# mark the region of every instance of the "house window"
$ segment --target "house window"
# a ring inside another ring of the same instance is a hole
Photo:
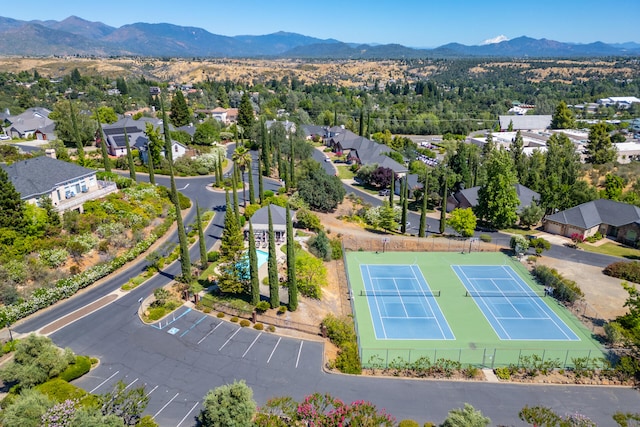
[[[174,147],[174,151],[177,152],[178,152],[178,147],[176,144]]]

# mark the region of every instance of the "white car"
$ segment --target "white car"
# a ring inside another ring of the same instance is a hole
[[[3,134],[1,135],[0,136],[0,140],[10,140],[11,138],[10,136]]]

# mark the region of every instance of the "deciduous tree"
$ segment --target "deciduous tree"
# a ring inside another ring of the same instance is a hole
[[[203,403],[203,408],[198,417],[199,424],[203,427],[250,427],[253,425],[252,420],[256,410],[256,404],[253,398],[253,393],[250,387],[248,387],[244,381],[235,381],[234,383],[221,386],[209,391],[205,397]]]
[[[458,233],[465,237],[471,237],[473,234],[477,223],[477,219],[471,208],[463,209],[456,208],[452,211],[448,220],[449,225]]]
[[[512,163],[509,153],[504,150],[494,150],[489,156],[485,164],[487,175],[487,182],[478,190],[478,204],[476,208],[476,212],[478,216],[492,225],[497,228],[503,228],[513,225],[517,220],[517,215],[516,211],[519,204],[518,196],[514,186],[517,182]]]

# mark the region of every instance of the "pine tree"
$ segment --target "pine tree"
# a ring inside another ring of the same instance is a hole
[[[552,117],[551,128],[554,129],[571,129],[575,127],[575,118],[572,111],[568,107],[565,101],[560,101]]]
[[[171,114],[171,122],[174,126],[179,127],[184,126],[190,123],[190,115],[188,107],[182,91],[178,90],[175,95],[171,102],[170,112]]]
[[[249,93],[246,89],[243,94],[239,105],[237,122],[240,127],[241,125],[243,132],[243,136],[248,133],[251,129],[254,121],[254,111],[249,97]]]
[[[526,157],[523,152],[523,148],[524,142],[520,130],[516,131],[516,136],[511,145],[510,151],[513,161],[517,177],[519,183],[524,183],[526,180]]]
[[[128,135],[126,129],[126,125],[124,131],[124,136],[126,148],[128,164],[130,177],[133,181],[136,181],[136,174],[134,161],[132,152]],[[155,181],[155,176],[154,179]]]
[[[277,257],[275,240],[271,210],[269,205],[268,212],[268,253],[269,251],[268,260],[268,276],[269,290],[270,304],[271,308],[279,307],[280,303],[279,294],[279,285],[277,265]]]
[[[249,221],[249,256],[250,278],[251,304],[255,306],[259,303],[260,299],[260,292],[259,273],[258,269],[255,238],[251,221]]]
[[[425,237],[426,233],[426,215],[428,198],[429,190],[429,174],[428,170],[425,170],[424,180],[423,187],[423,198],[421,207],[421,211],[419,231],[418,236],[421,237]]]
[[[196,220],[198,229],[199,243],[200,257],[202,270],[206,269],[208,265],[208,260],[206,247],[206,243],[204,233],[204,226],[201,217],[199,205],[196,200]]]
[[[180,255],[182,278],[185,283],[190,283],[192,279],[191,272],[191,261],[188,247],[188,243],[183,221],[173,169],[173,162],[169,126],[166,113],[163,102],[162,95],[160,95],[160,100],[163,123],[165,144],[165,153],[168,163],[170,176],[171,192],[171,196],[175,206],[178,235],[180,246]]]
[[[612,162],[616,159],[616,148],[613,144],[607,130],[607,125],[601,122],[593,125],[589,133],[589,137],[586,146],[586,161],[593,164],[600,165]]]
[[[17,231],[19,231],[23,229],[25,225],[24,210],[24,203],[21,199],[20,194],[16,190],[7,173],[1,166],[0,168],[0,228],[8,228]]]
[[[100,137],[100,141],[101,151],[103,161],[103,165],[106,172],[111,172],[111,168],[107,150],[107,141],[106,141],[102,126],[100,122],[100,118],[97,109],[95,113],[98,124],[98,129]]]
[[[45,209],[48,221],[47,228],[47,235],[53,235],[58,234],[60,230],[61,224],[60,214],[56,211],[54,209],[51,198],[48,196],[42,196],[39,200],[38,204],[41,208]]]
[[[241,230],[231,207],[229,192],[225,190],[226,200],[226,207],[223,232],[220,241],[220,257],[222,261],[229,262],[235,260],[239,253],[243,251],[244,245]]]
[[[289,207],[287,204],[286,211],[286,219],[287,227],[286,231],[287,245],[287,274],[289,306],[289,311],[296,311],[298,304],[298,293],[295,266],[295,247],[293,233],[292,221]]]

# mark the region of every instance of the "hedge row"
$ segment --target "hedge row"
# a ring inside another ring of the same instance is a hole
[[[603,270],[604,274],[609,275],[609,276],[640,284],[640,262],[636,261],[629,262],[619,261],[609,265]]]
[[[565,278],[554,269],[541,265],[539,265],[534,268],[532,272],[534,276],[543,286],[553,288],[553,297],[560,301],[571,303],[573,303],[584,296],[583,292],[575,282]]]
[[[82,289],[105,277],[136,258],[145,251],[157,240],[159,235],[165,234],[174,219],[170,214],[161,225],[157,227],[150,235],[123,254],[106,263],[96,265],[76,275],[59,280],[52,288],[39,288],[27,299],[12,305],[0,307],[0,324],[12,323],[27,316],[52,305],[63,299],[69,298]]]
[[[91,367],[91,359],[87,356],[81,356],[79,355],[75,357],[75,361],[68,366],[59,376],[59,378],[65,381],[69,382],[75,379],[79,378],[90,371]]]

